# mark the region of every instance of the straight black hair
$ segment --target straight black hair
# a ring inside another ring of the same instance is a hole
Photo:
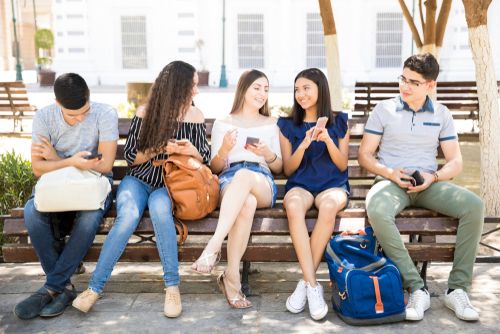
[[[88,102],[90,93],[87,85],[84,79],[79,75],[75,73],[66,73],[61,75],[55,80],[54,87],[54,91],[56,100],[60,103],[62,107],[72,110],[76,110],[81,108]]]

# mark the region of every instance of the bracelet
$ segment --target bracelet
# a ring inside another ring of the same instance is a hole
[[[268,161],[269,160],[265,160],[266,163],[269,164],[270,164],[277,160],[277,156],[278,157],[276,153],[275,154],[274,158],[272,158],[272,159]]]
[[[434,178],[434,182],[437,183],[439,180],[439,176],[437,172],[437,171],[433,173]]]

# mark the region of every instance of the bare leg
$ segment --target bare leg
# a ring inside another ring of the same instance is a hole
[[[243,207],[239,214],[233,227],[229,232],[227,246],[227,253],[228,263],[225,272],[226,279],[224,280],[226,290],[230,298],[237,296],[241,288],[239,268],[241,259],[246,250],[251,230],[253,219],[257,205],[257,200],[254,195],[250,194],[247,198]],[[252,304],[247,300],[239,300],[234,303],[236,307],[248,306]]]
[[[319,211],[317,220],[310,239],[310,244],[314,266],[315,273],[322,259],[325,248],[333,233],[335,225],[335,219],[337,212],[344,208],[347,202],[347,195],[342,189],[336,188],[330,188],[317,195],[315,199],[315,205]]]
[[[270,186],[267,180],[262,174],[251,171],[247,169],[241,169],[235,173],[234,178],[224,191],[220,209],[219,219],[215,233],[206,246],[200,258],[205,258],[209,254],[213,254],[217,252],[221,249],[224,240],[229,233],[245,203],[249,194],[252,194],[256,199],[257,203],[257,207],[261,207],[270,206],[272,199],[272,195]],[[192,266],[193,269],[202,272],[210,272],[212,268],[212,264],[216,261],[216,257],[212,256],[206,261],[201,261],[197,260]]]
[[[308,209],[312,206],[314,199],[311,193],[304,189],[296,187],[287,192],[284,199],[284,206],[286,210],[291,238],[294,246],[305,281],[315,285],[315,270],[308,232],[305,222],[305,215]]]

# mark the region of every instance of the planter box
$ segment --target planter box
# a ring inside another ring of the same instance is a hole
[[[53,86],[55,81],[55,77],[56,73],[54,71],[48,70],[40,70],[38,73],[38,81],[41,87],[42,86]]]
[[[209,84],[209,71],[200,71],[196,72],[198,73],[199,82],[198,85],[201,86],[208,86]]]

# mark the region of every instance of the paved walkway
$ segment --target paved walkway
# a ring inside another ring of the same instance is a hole
[[[249,298],[255,306],[247,310],[231,310],[217,289],[214,276],[204,276],[190,273],[188,264],[181,265],[183,313],[178,319],[167,319],[163,314],[162,270],[159,264],[142,264],[120,263],[116,268],[106,288],[104,295],[89,314],[83,314],[70,307],[64,314],[56,318],[44,320],[39,318],[29,321],[23,321],[16,318],[12,311],[15,304],[39,288],[45,278],[39,264],[0,264],[0,333],[156,333],[334,333],[440,333],[473,333],[477,334],[498,333],[497,319],[500,312],[500,265],[478,264],[475,271],[475,278],[471,293],[471,299],[481,312],[481,320],[476,323],[469,323],[458,320],[442,303],[442,295],[446,287],[447,274],[450,269],[450,264],[433,264],[429,271],[429,287],[432,294],[431,307],[423,321],[416,323],[405,322],[391,325],[364,327],[353,327],[345,324],[330,310],[325,320],[318,322],[313,321],[306,312],[296,315],[287,312],[284,304],[287,296],[294,288],[298,277],[297,264],[253,264],[253,273],[250,278],[254,295]],[[75,277],[74,282],[79,292],[85,288],[96,263],[87,263],[87,273]],[[328,277],[327,268],[322,264],[319,277],[325,287]],[[329,296],[329,288],[324,295]]]

